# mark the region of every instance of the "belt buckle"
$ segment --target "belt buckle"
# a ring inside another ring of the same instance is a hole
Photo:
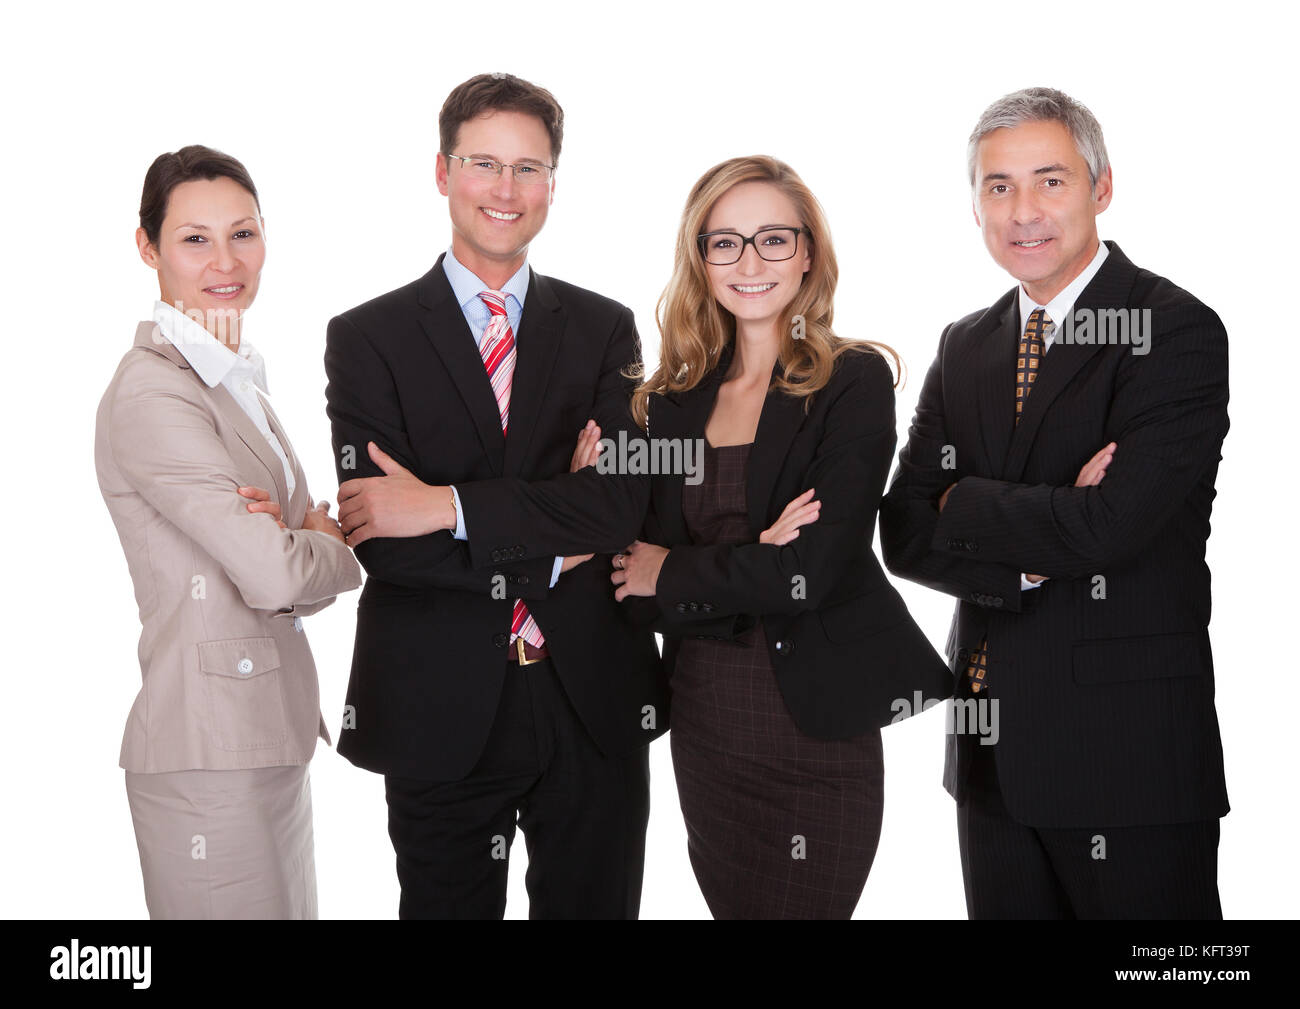
[[[517,645],[518,664],[522,666],[536,663],[542,661],[541,658],[530,659],[526,658],[525,651],[525,642],[522,636],[517,636],[515,640]]]

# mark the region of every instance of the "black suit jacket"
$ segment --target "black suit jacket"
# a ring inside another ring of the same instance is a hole
[[[997,774],[1008,810],[1019,821],[1041,827],[1092,827],[1180,822],[1219,817],[1228,811],[1208,631],[1211,597],[1205,547],[1222,441],[1228,429],[1227,337],[1217,314],[1170,282],[1136,266],[1110,241],[1109,255],[1073,309],[1151,309],[1149,353],[1135,354],[1131,346],[1072,344],[1056,341],[1046,355],[1018,426],[1014,423],[1015,365],[1021,326],[1016,288],[990,307],[946,327],[926,378],[897,475],[881,508],[882,544],[890,570],[960,599],[947,646],[955,677],[963,676],[967,657],[986,637],[991,695],[998,703]],[[1110,440],[1119,447],[1101,485],[1074,488],[1079,469]],[[950,736],[944,785],[959,799],[964,792],[970,752]],[[1049,576],[1041,587],[1021,592],[1020,572]],[[956,480],[941,516],[936,499]]]
[[[456,541],[448,531],[412,538],[376,538],[360,544],[355,553],[369,576],[358,603],[355,647],[339,752],[357,765],[378,772],[437,780],[459,779],[471,770],[487,742],[504,679],[513,598],[523,598],[541,629],[566,694],[597,745],[607,754],[630,753],[667,729],[667,689],[652,634],[629,621],[610,594],[608,557],[596,557],[549,583],[555,552],[523,554],[528,528],[512,510],[514,498],[530,485],[567,472],[580,428],[594,416],[609,435],[631,424],[626,405],[634,383],[621,373],[641,357],[632,312],[612,300],[531,271],[518,333],[508,436],[503,435],[497,406],[477,346],[439,260],[423,278],[337,316],[329,323],[325,359],[328,407],[339,479],[381,475],[366,453],[370,439],[426,483],[457,485],[469,541]],[[576,522],[571,554],[620,549],[634,538],[644,515],[645,491],[637,481],[600,479],[601,527],[591,534]],[[580,494],[596,474],[573,474],[569,492]],[[549,512],[546,519],[566,523],[568,516]]]
[[[752,542],[734,545],[693,545],[682,512],[683,473],[654,476],[644,540],[669,547],[653,599],[632,597],[623,603],[664,634],[664,665],[671,676],[682,637],[730,638],[760,622],[778,685],[798,727],[812,737],[846,739],[920,711],[916,698],[938,701],[952,692],[947,668],[908,613],[872,551],[876,515],[896,443],[893,379],[888,365],[880,355],[848,352],[839,358],[833,377],[804,413],[804,401],[778,391],[768,392],[750,453],[746,493]],[[690,391],[651,396],[648,425],[651,438],[701,439],[733,350],[729,344],[716,367]],[[777,520],[788,502],[812,486],[822,507],[817,521],[801,528],[797,538],[781,548],[757,542],[760,534]]]

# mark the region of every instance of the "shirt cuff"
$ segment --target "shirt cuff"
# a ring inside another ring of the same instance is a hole
[[[563,557],[557,555],[554,561],[552,574],[549,587],[553,588],[558,580],[560,575],[563,561]]]
[[[1040,587],[1043,582],[1030,582],[1023,572],[1021,575],[1021,590],[1035,589]]]
[[[466,540],[467,536],[461,503],[458,493],[455,487],[451,485],[451,490],[454,499],[456,514],[456,526],[453,535],[456,540]]]

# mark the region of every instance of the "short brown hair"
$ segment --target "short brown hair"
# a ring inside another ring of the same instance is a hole
[[[493,111],[514,111],[538,117],[550,137],[552,163],[557,165],[563,134],[563,110],[550,92],[527,81],[506,73],[479,74],[454,88],[445,101],[439,115],[439,133],[440,151],[445,154],[455,153],[460,127],[464,122]]]
[[[148,169],[144,183],[139,213],[141,226],[151,244],[157,245],[170,196],[175,187],[186,182],[198,180],[210,180],[221,177],[230,178],[249,192],[257,203],[260,214],[260,203],[254,183],[242,163],[223,152],[201,145],[189,145],[175,152],[160,154]]]

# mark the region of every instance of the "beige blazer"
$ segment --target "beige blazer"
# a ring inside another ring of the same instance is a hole
[[[320,713],[317,674],[300,618],[329,605],[337,594],[360,586],[360,569],[349,548],[328,535],[300,528],[311,500],[300,464],[277,417],[264,402],[267,419],[294,469],[295,493],[288,501],[282,463],[260,432],[223,386],[207,387],[153,322],[141,322],[96,412],[95,460],[99,484],[125,553],[143,628],[138,650],[143,681],[125,726],[119,766],[134,772],[240,768],[308,763],[319,736],[331,742]],[[249,513],[237,486],[263,486],[281,506],[284,530],[267,514]]]

